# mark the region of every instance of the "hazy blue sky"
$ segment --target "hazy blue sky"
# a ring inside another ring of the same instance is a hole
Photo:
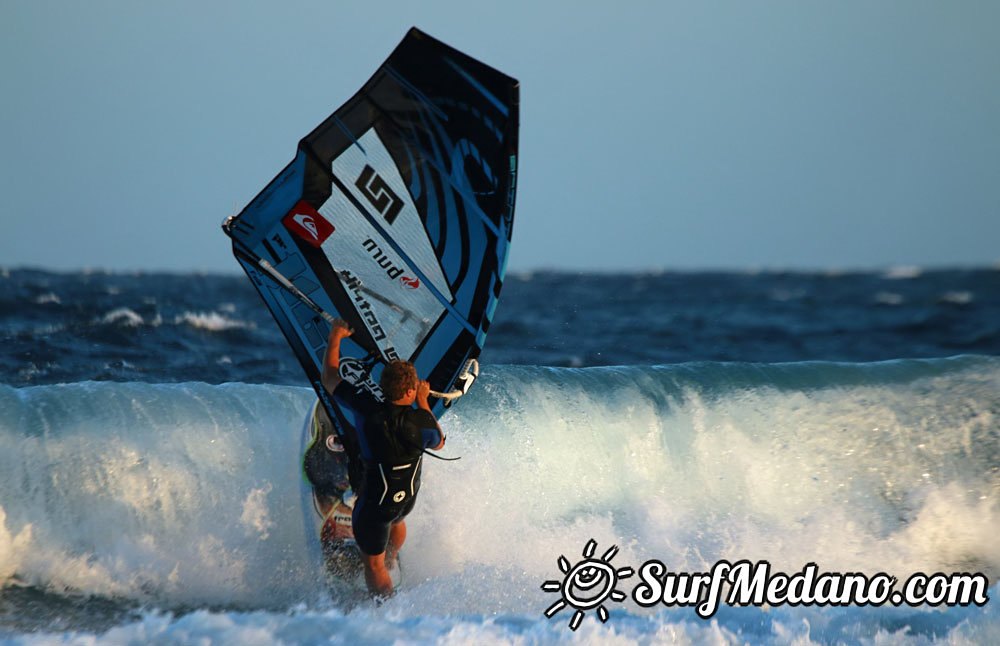
[[[601,2],[473,1],[342,2],[90,1],[0,0],[0,266],[238,271],[219,222],[250,200],[292,158],[298,140],[361,87],[412,24],[521,80],[521,156],[511,269],[831,268],[992,264],[1000,258],[1000,2],[902,0]]]

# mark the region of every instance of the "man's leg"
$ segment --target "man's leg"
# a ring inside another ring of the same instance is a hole
[[[385,561],[385,552],[375,555],[368,555],[361,551],[362,562],[364,567],[366,584],[371,593],[381,595],[387,597],[392,595],[393,589],[391,578],[386,568]]]
[[[395,568],[399,550],[402,546],[406,538],[407,532],[405,521],[401,520],[390,525],[390,532],[389,539],[385,555],[385,561],[386,567],[390,569]]]
[[[374,595],[390,596],[393,591],[391,578],[385,567],[385,550],[391,531],[390,523],[381,519],[378,507],[370,505],[366,496],[363,494],[355,504],[352,516],[353,533],[360,552],[367,588]]]

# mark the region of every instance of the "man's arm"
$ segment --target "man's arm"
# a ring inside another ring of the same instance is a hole
[[[331,394],[343,379],[340,375],[339,369],[340,363],[340,344],[342,339],[352,335],[353,331],[343,319],[336,319],[332,324],[324,359],[321,380],[324,387]]]
[[[433,450],[439,450],[444,447],[445,441],[445,436],[431,410],[428,400],[430,389],[429,382],[422,380],[418,380],[417,386],[416,403],[419,409],[426,411],[430,419],[434,420],[434,424],[440,439],[439,443],[435,446],[427,446]]]

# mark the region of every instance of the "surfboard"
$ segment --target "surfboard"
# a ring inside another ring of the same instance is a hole
[[[318,573],[323,575],[331,595],[340,601],[352,602],[368,596],[363,593],[366,588],[359,550],[354,540],[351,518],[356,496],[349,483],[347,456],[330,429],[324,427],[325,422],[318,399],[308,414],[302,431],[300,447],[304,462],[300,488],[307,552]],[[306,472],[310,466],[307,454],[322,461],[324,485],[321,490],[315,489]],[[394,588],[398,591],[402,584],[402,557],[397,555],[397,564],[389,570]]]
[[[387,362],[399,358],[413,361],[419,376],[431,382],[431,410],[437,417],[470,387],[478,373],[478,360],[497,306],[509,255],[516,194],[519,99],[517,80],[413,28],[359,91],[299,142],[295,158],[238,214],[223,222],[223,230],[232,239],[233,253],[262,298],[299,361],[337,435],[350,436],[362,419],[350,403],[332,399],[320,382],[330,322],[343,317],[356,332],[341,345],[341,377],[382,400],[378,377]]]

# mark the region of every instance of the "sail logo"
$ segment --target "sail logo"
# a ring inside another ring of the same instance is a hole
[[[379,266],[386,271],[386,275],[391,279],[398,279],[400,283],[404,288],[412,290],[419,288],[420,284],[419,278],[403,275],[403,268],[397,266],[372,238],[367,238],[362,244]]]
[[[380,400],[384,398],[383,392],[380,387],[370,376],[370,369],[361,361],[357,359],[348,357],[341,358],[339,373],[344,380],[353,385],[363,388]]]
[[[374,171],[372,167],[366,164],[355,184],[358,189],[377,211],[384,217],[388,224],[392,225],[404,206],[403,200],[392,190],[384,179]]]
[[[378,245],[372,238],[367,238],[362,244],[379,266],[386,271],[386,273],[390,279],[399,279],[401,283],[411,289],[414,289],[420,285],[418,279],[403,276],[403,268],[396,266],[389,257]]]
[[[282,221],[284,226],[310,245],[319,248],[335,230],[334,225],[321,216],[311,205],[303,200],[298,202]]]
[[[305,229],[311,234],[314,240],[318,240],[320,236],[319,235],[318,227],[315,220],[309,216],[304,214],[295,214],[293,217],[293,221]]]

